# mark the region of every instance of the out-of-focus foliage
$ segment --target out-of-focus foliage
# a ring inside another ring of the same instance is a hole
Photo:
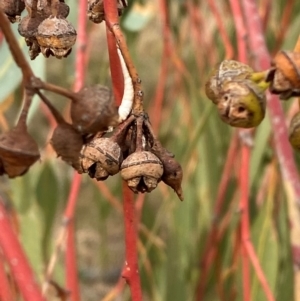
[[[165,147],[172,151],[183,167],[184,173],[183,189],[185,198],[184,202],[179,202],[175,194],[162,183],[150,194],[146,195],[141,217],[139,251],[142,282],[145,300],[160,301],[170,301],[195,300],[196,290],[199,283],[205,281],[204,301],[231,300],[243,300],[240,261],[235,254],[240,217],[238,209],[239,195],[238,183],[240,154],[238,153],[231,170],[231,177],[220,216],[216,219],[213,210],[227,152],[234,130],[220,121],[217,113],[204,93],[204,84],[212,67],[218,62],[224,59],[225,51],[215,19],[206,1],[168,1],[170,52],[166,54],[167,64],[167,77],[164,87],[163,107],[155,107],[156,88],[159,84],[164,41],[160,1],[130,1],[130,9],[123,18],[122,25],[145,92],[145,103],[152,122],[161,113],[158,133]],[[267,116],[255,132],[250,165],[250,210],[251,236],[264,272],[277,300],[293,300],[294,283],[286,199],[272,145],[270,121]],[[41,279],[47,262],[51,253],[67,196],[73,171],[56,157],[49,144],[49,134],[51,130],[40,106],[29,124],[30,131],[39,143],[43,157],[24,177],[11,180],[2,179],[0,188],[8,194],[18,212],[20,225],[20,237],[33,267]],[[76,216],[76,223],[79,261],[78,270],[80,277],[83,300],[88,301],[100,300],[118,281],[124,258],[121,178],[116,176],[99,185],[84,175]],[[89,24],[89,43],[88,48],[90,59],[86,84],[99,83],[111,85],[104,24],[96,26]],[[0,130],[4,131],[7,125],[13,124],[20,95],[13,92],[20,80],[20,75],[3,43],[0,47],[0,103],[10,94],[14,93],[15,101],[5,112],[0,112]],[[46,63],[46,76],[49,81],[70,87],[74,79],[74,53],[65,60],[48,59]],[[281,22],[287,1],[272,1],[265,31],[266,40],[271,54],[277,45]],[[204,280],[202,276],[204,246],[213,222],[217,223],[219,234],[216,257]],[[299,34],[300,14],[300,2],[295,0],[293,11],[281,45],[282,49],[292,49]],[[233,46],[237,46],[230,8],[227,1],[216,1]],[[251,300],[260,301],[266,300],[256,275],[252,270],[251,275]],[[49,94],[50,99],[68,117],[68,101]],[[63,257],[57,266],[55,276],[59,283],[63,281]],[[37,60],[31,65],[43,71],[44,60]],[[76,20],[75,3],[71,4],[72,19]],[[259,5],[263,15],[266,1],[260,0]],[[292,100],[283,105],[288,113]]]

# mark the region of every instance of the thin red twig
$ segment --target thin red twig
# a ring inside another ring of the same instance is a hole
[[[208,233],[203,255],[201,260],[200,265],[201,276],[197,287],[196,300],[202,300],[204,297],[204,293],[208,271],[215,257],[217,247],[216,242],[218,234],[218,224],[217,222],[221,212],[225,199],[225,195],[230,179],[232,175],[232,166],[236,157],[237,149],[237,136],[235,135],[232,139],[228,150],[224,166],[220,183],[218,189],[216,200],[214,207],[214,221],[211,228],[209,233]]]
[[[225,50],[225,55],[226,59],[232,59],[234,55],[234,51],[225,27],[218,8],[214,0],[208,0],[208,4],[216,20],[220,35],[224,44]],[[219,4],[223,2],[218,2]]]
[[[161,118],[163,101],[165,88],[166,84],[169,55],[170,55],[170,44],[171,34],[169,26],[168,9],[166,0],[160,0],[159,2],[161,17],[163,25],[163,41],[164,41],[160,67],[160,73],[157,82],[155,97],[153,103],[151,114],[152,125],[154,132],[158,131]]]
[[[250,269],[249,258],[246,251],[245,244],[249,239],[249,244],[253,245],[250,240],[249,214],[249,208],[248,204],[249,200],[249,170],[250,152],[250,148],[245,144],[243,144],[241,150],[240,187],[240,201],[241,223],[241,237],[242,247],[241,252],[242,256],[243,278],[243,301],[251,301],[250,284]]]
[[[42,296],[40,288],[37,283],[32,270],[29,264],[25,254],[16,235],[13,230],[10,223],[9,218],[3,205],[3,202],[0,198],[0,246],[6,259],[14,278],[24,300],[29,301],[46,301]]]
[[[66,209],[64,215],[64,220],[67,224],[67,229],[66,252],[66,287],[71,293],[71,301],[79,301],[80,299],[79,282],[77,272],[76,254],[75,250],[76,250],[74,238],[74,218],[76,205],[81,183],[81,175],[74,172]]]
[[[76,250],[75,237],[74,230],[75,232],[74,220],[75,210],[81,183],[81,176],[76,172],[74,172],[73,178],[67,205],[64,216],[64,218],[67,222],[67,232],[66,255],[66,287],[71,293],[71,301],[80,301],[80,295],[79,282],[77,270]],[[86,18],[87,0],[80,0],[78,10],[78,26],[77,31],[78,35],[77,40],[77,44],[75,68],[75,77],[74,90],[77,91],[83,87],[84,83],[86,67],[86,54],[85,50],[87,42],[86,23]]]
[[[291,15],[292,15],[295,3],[295,0],[290,0],[285,4],[282,16],[280,23],[280,25],[278,28],[276,39],[276,42],[273,53],[276,54],[280,49],[284,40],[284,38],[291,22]]]

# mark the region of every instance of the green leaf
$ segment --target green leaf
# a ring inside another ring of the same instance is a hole
[[[45,162],[44,167],[42,171],[36,186],[36,191],[37,203],[43,215],[43,233],[42,244],[44,259],[47,259],[47,253],[50,242],[51,235],[51,231],[56,213],[57,207],[59,200],[59,191],[58,186],[57,179],[51,166],[49,163]]]

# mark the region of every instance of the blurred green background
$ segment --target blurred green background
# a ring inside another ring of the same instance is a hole
[[[204,93],[204,84],[212,67],[226,56],[223,43],[210,1],[179,0],[175,1],[129,1],[129,7],[121,18],[121,22],[131,54],[143,84],[146,110],[163,145],[174,154],[184,169],[183,189],[185,200],[180,202],[174,192],[162,183],[150,194],[145,195],[141,215],[138,250],[144,300],[161,301],[197,300],[197,287],[204,285],[203,301],[243,300],[241,256],[238,249],[239,225],[239,188],[240,154],[238,150],[232,166],[224,204],[219,216],[214,215],[214,206],[228,149],[236,131],[220,121],[217,112]],[[51,253],[68,195],[73,173],[72,169],[56,157],[49,143],[52,130],[43,108],[37,98],[30,114],[29,130],[40,146],[41,161],[35,164],[25,176],[11,180],[1,176],[0,183],[0,194],[13,205],[18,214],[20,226],[20,238],[35,271],[41,279]],[[272,143],[272,132],[268,115],[255,132],[250,164],[250,215],[251,237],[262,267],[277,300],[282,301],[294,300],[295,283],[289,230],[287,201]],[[118,282],[124,262],[124,239],[121,179],[119,175],[109,178],[103,185],[84,174],[76,211],[76,239],[82,300],[89,301],[102,300]],[[261,0],[257,1],[263,22],[266,41],[271,54],[280,49],[293,49],[299,35],[300,15],[300,1],[273,1]],[[15,124],[21,104],[21,74],[15,65],[3,40],[0,46],[0,128],[2,133]],[[87,85],[99,83],[111,86],[105,28],[104,24],[95,25],[88,21],[88,45],[87,50],[89,58],[86,80]],[[75,48],[72,53],[67,59],[57,60],[52,57],[46,60],[40,55],[31,65],[37,75],[53,83],[71,88],[74,81]],[[229,1],[215,1],[222,20],[234,50],[233,58],[237,59],[236,36]],[[217,229],[216,254],[205,276],[202,271],[205,264],[204,249],[213,222]],[[251,300],[260,301],[267,300],[253,270],[251,270]],[[52,94],[47,94],[55,106],[68,118],[68,100]],[[62,255],[55,269],[55,280],[62,284],[64,280],[64,263]],[[76,1],[68,3],[71,9],[70,20],[75,26],[77,21],[77,5]],[[120,295],[108,300],[130,300],[129,290],[126,286]],[[288,116],[292,116],[291,101],[282,103]],[[163,88],[162,106],[158,100],[158,88]],[[163,20],[167,14],[168,26],[165,31]],[[23,40],[18,36],[27,56],[27,50]],[[163,10],[164,2],[168,6],[165,16]],[[165,71],[165,80],[160,73]],[[140,205],[142,199],[137,197]],[[299,164],[299,154],[296,158]]]

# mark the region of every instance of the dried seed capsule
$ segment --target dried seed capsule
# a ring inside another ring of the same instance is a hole
[[[249,128],[257,126],[263,120],[265,115],[266,101],[264,90],[260,88],[260,86],[249,80],[244,80],[242,81],[231,81],[224,84],[220,93],[219,101],[217,106],[221,119],[226,123],[232,126],[236,127]]]
[[[81,165],[82,172],[88,172],[91,178],[95,178],[98,180],[105,180],[108,176],[113,175],[119,172],[120,166],[123,159],[122,152],[120,146],[114,141],[110,138],[94,138],[91,142],[87,144],[82,148],[80,161]]]
[[[280,99],[287,99],[293,96],[300,96],[300,53],[296,52],[284,51],[279,51],[272,61],[272,66],[275,67],[270,70],[267,80],[271,82],[270,91],[275,94],[280,94]]]
[[[33,139],[28,133],[26,127],[22,124],[19,123],[17,126],[8,132],[0,135],[0,161],[2,161],[2,168],[7,175],[11,178],[17,177],[22,175],[26,173],[31,165],[35,163],[40,157],[38,147],[36,143]]]
[[[140,152],[135,152],[130,155],[122,162],[121,169],[121,174],[122,178],[126,181],[129,187],[132,191],[136,193],[141,192],[150,192],[155,189],[163,174],[163,167],[162,163],[153,153],[146,151],[138,151]]]
[[[231,60],[224,60],[213,70],[205,86],[205,92],[208,98],[212,100],[216,105],[218,102],[219,94],[222,89],[223,85],[228,82],[234,80],[240,80],[245,79],[251,75],[255,71],[247,65],[237,61]]]
[[[49,57],[51,54],[57,58],[67,57],[70,54],[72,47],[75,43],[77,34],[76,35],[76,31],[70,22],[63,18],[52,17],[48,17],[39,25],[37,33],[36,38],[41,49],[41,51],[45,57]]]
[[[21,0],[1,0],[0,3],[0,10],[2,10],[7,16],[11,23],[15,23],[15,22],[20,20],[20,16],[22,12],[25,8],[25,5],[23,1]]]
[[[291,144],[295,149],[300,150],[300,112],[299,112],[292,118],[291,123],[289,129],[289,140]]]
[[[105,130],[110,126],[116,126],[118,117],[117,109],[115,106],[112,91],[108,88],[104,86],[100,85],[96,85],[91,87],[86,87],[79,91],[77,94],[76,100],[73,101],[71,105],[71,116],[74,127],[82,134],[95,133]]]
[[[69,124],[65,123],[60,123],[55,129],[51,139],[51,143],[58,156],[67,163],[77,170],[80,170],[80,152],[82,148],[83,144],[83,140],[81,135]]]
[[[52,15],[53,15],[52,8],[51,4],[50,6],[47,0],[40,1],[38,3],[38,12],[46,18]],[[56,16],[60,18],[67,18],[67,17],[69,14],[70,9],[68,5],[62,0],[57,3],[55,3],[57,12]]]
[[[26,16],[23,18],[19,24],[18,28],[19,34],[25,38],[26,43],[29,48],[29,55],[31,59],[32,60],[36,58],[40,52],[40,47],[36,39],[37,31],[39,24],[43,21],[43,17],[39,15],[36,15],[36,17],[32,18],[30,16]]]

